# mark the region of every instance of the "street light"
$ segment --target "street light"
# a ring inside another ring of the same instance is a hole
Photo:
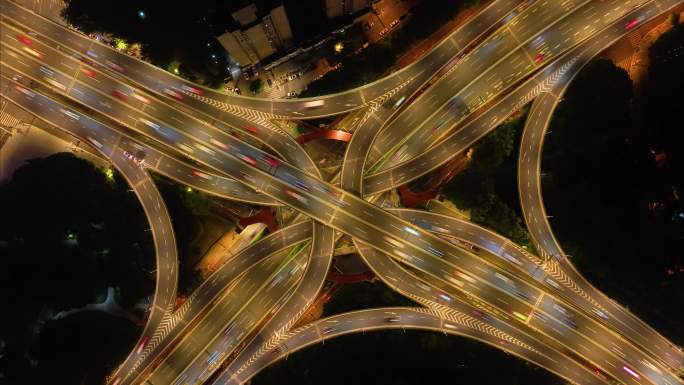
[[[144,19],[146,18],[146,14],[144,10],[139,10],[137,14],[139,18]]]

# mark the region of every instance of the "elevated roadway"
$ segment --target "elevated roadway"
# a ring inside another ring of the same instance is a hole
[[[472,256],[449,242],[433,236],[422,229],[405,221],[319,180],[316,176],[302,171],[311,165],[301,162],[304,168],[300,168],[298,164],[290,165],[288,160],[274,164],[264,152],[231,136],[214,140],[228,147],[230,152],[220,145],[207,145],[199,143],[209,151],[197,147],[196,136],[184,132],[171,139],[155,130],[138,127],[141,132],[159,142],[178,148],[188,156],[219,173],[231,176],[260,191],[265,195],[295,208],[332,227],[352,235],[360,242],[372,245],[376,249],[406,263],[410,262],[418,269],[433,275],[442,266],[446,266],[443,257],[453,262],[460,259],[469,260]],[[535,92],[534,88],[511,99],[511,105],[515,106]],[[519,283],[528,297],[543,297],[542,293],[529,296],[536,284],[530,285],[521,280]],[[598,34],[589,47],[594,47],[596,42],[610,41],[610,34]],[[658,4],[638,10],[647,16],[662,5]],[[625,20],[618,20],[617,28],[607,29],[616,34],[622,31],[619,23]],[[504,310],[511,314],[519,310],[516,304]],[[562,66],[555,68],[552,62],[550,74],[555,74]],[[544,290],[552,290],[553,285],[544,283]],[[201,150],[189,153],[185,148],[197,148]],[[646,369],[641,370],[653,378],[652,374]],[[493,294],[489,301],[494,301],[497,295]],[[518,278],[499,273],[511,279]],[[458,277],[451,275],[454,280]]]

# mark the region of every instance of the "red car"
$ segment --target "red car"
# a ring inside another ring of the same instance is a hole
[[[116,63],[113,62],[109,60],[106,60],[105,63],[107,66],[119,72],[124,72],[124,68]]]
[[[178,92],[174,90],[169,88],[165,88],[163,92],[177,100],[182,100],[182,95]]]
[[[30,46],[33,44],[33,41],[26,36],[24,35],[18,35],[17,38],[18,41],[25,45]]]
[[[147,344],[148,340],[148,338],[149,337],[145,336],[139,345],[137,350],[136,351],[137,354],[140,354],[144,348]]]
[[[625,29],[625,30],[629,30],[636,26],[642,19],[643,18],[635,18],[637,19],[633,19],[626,24]]]
[[[269,167],[276,167],[279,165],[280,161],[268,155],[262,155],[261,158]]]
[[[126,101],[128,96],[123,92],[119,90],[114,90],[113,92],[112,90],[112,95],[116,98],[122,101]]]
[[[186,91],[189,92],[193,93],[197,95],[203,95],[203,91],[194,87],[193,87],[186,85],[182,85],[181,88]]]
[[[250,125],[245,125],[245,129],[253,133],[258,133],[258,129],[254,126]]]
[[[249,156],[248,155],[240,154],[240,158],[245,162],[253,166],[256,166],[256,160]]]
[[[537,63],[541,62],[544,58],[545,56],[542,54],[537,54],[534,59],[535,63]]]
[[[85,67],[81,69],[84,74],[89,77],[94,79],[95,77],[96,79],[96,73],[93,71]]]

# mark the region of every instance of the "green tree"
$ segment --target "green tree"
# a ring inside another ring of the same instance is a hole
[[[262,79],[258,78],[250,82],[249,88],[252,93],[256,94],[262,91],[264,87],[264,83]]]

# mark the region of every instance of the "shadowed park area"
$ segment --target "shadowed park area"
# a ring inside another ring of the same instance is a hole
[[[543,194],[552,227],[566,253],[572,256],[572,261],[589,281],[675,342],[681,344],[684,331],[680,312],[684,305],[684,209],[680,195],[684,185],[682,118],[678,112],[684,104],[684,54],[684,28],[678,25],[659,38],[650,50],[650,65],[643,89],[633,91],[632,83],[626,72],[606,59],[592,61],[573,81],[553,118],[543,151]]]
[[[2,284],[0,299],[3,315],[0,320],[0,371],[10,383],[53,383],[57,373],[61,384],[101,384],[104,374],[123,359],[135,341],[140,327],[125,318],[98,311],[77,311],[84,305],[104,302],[109,287],[114,288],[114,299],[132,319],[141,319],[144,305],[154,288],[154,254],[151,234],[141,206],[121,175],[109,169],[100,169],[70,153],[59,153],[45,158],[30,160],[27,165],[20,167],[9,182],[0,186],[0,280]],[[61,319],[60,312],[74,310]]]

